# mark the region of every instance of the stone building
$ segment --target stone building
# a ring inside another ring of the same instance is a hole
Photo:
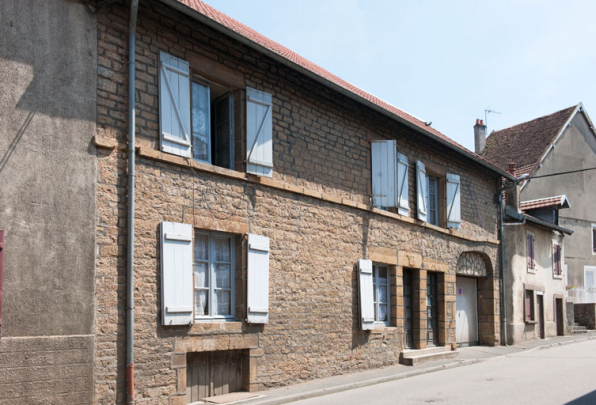
[[[460,344],[497,344],[501,343],[498,208],[495,198],[503,177],[512,180],[513,176],[460,146],[424,122],[359,89],[197,0],[88,1],[5,1],[0,6],[2,53],[2,117],[10,117],[2,127],[0,173],[2,181],[0,229],[6,230],[3,333],[0,348],[0,400],[9,403],[44,401],[55,403],[124,403],[181,404],[235,390],[252,391],[408,361],[432,346],[449,353]],[[134,31],[134,81],[129,74],[129,34]],[[134,197],[134,222],[129,220],[130,198]],[[27,388],[44,381],[42,391]],[[137,143],[128,150],[133,132]]]
[[[137,402],[186,403],[207,396],[242,389],[252,391],[397,363],[405,349],[422,350],[432,345],[452,349],[459,343],[499,344],[498,206],[494,201],[502,176],[512,180],[512,176],[450,140],[427,124],[358,89],[237,22],[198,1],[141,1],[136,22],[136,165],[134,293],[134,395]],[[126,187],[128,6],[117,1],[98,11],[97,145],[98,149],[96,296],[96,401],[100,403],[125,402],[124,362]],[[468,282],[466,292],[474,302],[476,320],[458,342],[456,335],[456,282]]]

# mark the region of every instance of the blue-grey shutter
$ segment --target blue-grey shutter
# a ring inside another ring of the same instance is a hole
[[[457,229],[460,227],[461,219],[461,191],[460,176],[458,175],[448,173],[446,176],[447,184],[446,190],[447,198],[447,227]]]
[[[188,62],[175,57],[164,52],[160,52],[159,71],[160,131],[161,151],[185,157],[191,157],[190,119],[190,70]]]
[[[247,317],[248,323],[259,324],[263,324],[268,323],[269,301],[269,255],[270,245],[268,237],[252,234],[248,234],[247,291]]]
[[[409,183],[408,179],[409,165],[407,157],[405,155],[398,153],[397,156],[397,184],[398,206],[398,213],[405,216],[409,215]]]
[[[374,140],[371,144],[371,153],[372,183],[373,205],[376,207],[397,207],[397,163],[396,140]]]
[[[192,242],[193,232],[193,225],[168,222],[161,222],[161,246],[162,310],[162,325],[183,325],[191,323],[193,319],[193,250]]]
[[[272,177],[273,162],[272,117],[272,96],[270,94],[247,87],[247,106],[246,110],[247,116],[247,172],[261,176]]]
[[[361,259],[358,261],[359,277],[359,292],[360,314],[360,324],[362,330],[370,330],[374,329],[375,316],[374,315],[374,308],[373,275],[372,260]]]
[[[425,166],[421,161],[417,161],[416,169],[417,175],[417,203],[418,219],[425,222],[427,221],[428,207],[427,209],[428,197],[428,182],[427,182]]]

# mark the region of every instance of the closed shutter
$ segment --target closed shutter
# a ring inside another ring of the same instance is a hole
[[[561,246],[558,244],[554,244],[553,249],[554,271],[555,275],[561,275]]]
[[[417,173],[417,201],[418,219],[425,222],[427,221],[427,215],[428,211],[426,206],[428,201],[428,183],[426,178],[426,174],[425,165],[421,161],[417,161],[416,169]]]
[[[190,121],[190,70],[188,62],[175,57],[164,52],[160,52],[159,75],[160,124],[161,151],[191,158]]]
[[[376,207],[397,207],[397,177],[396,167],[397,163],[396,140],[385,140],[383,141],[372,141],[371,147],[372,171],[372,183],[373,205]]]
[[[248,323],[261,324],[268,323],[269,301],[269,249],[270,245],[268,237],[252,234],[248,234],[248,259],[247,294],[247,315]]]
[[[168,222],[161,222],[161,256],[162,298],[162,325],[183,325],[191,323],[193,319],[193,256],[192,237],[193,229],[192,225]]]
[[[360,259],[358,263],[359,271],[359,292],[360,314],[360,321],[362,330],[370,330],[374,329],[374,323],[375,319],[374,314],[373,275],[372,261],[370,260]]]
[[[457,229],[460,227],[461,219],[461,195],[460,176],[458,175],[448,173],[446,176],[447,184],[446,182],[447,205],[447,227]]]
[[[247,106],[246,110],[247,116],[247,172],[261,176],[272,177],[273,160],[272,119],[272,95],[252,88],[247,88]]]
[[[530,235],[531,239],[531,268],[534,269],[536,268],[535,253],[535,239],[534,235]]]
[[[534,269],[534,246],[533,235],[529,234],[527,234],[527,265],[528,269]]]
[[[409,186],[408,177],[409,165],[407,157],[405,155],[398,153],[397,156],[397,173],[398,205],[398,213],[405,216],[409,215]]]
[[[593,249],[593,253],[596,253],[596,227],[593,227],[592,230],[592,239]]]

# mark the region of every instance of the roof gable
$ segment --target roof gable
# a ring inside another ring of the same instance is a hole
[[[570,120],[581,105],[579,104],[551,114],[501,130],[492,132],[486,140],[486,147],[481,155],[505,171],[508,169],[510,163],[515,163],[516,171],[515,175],[519,176],[525,173],[532,174],[553,142],[561,132],[565,124]]]

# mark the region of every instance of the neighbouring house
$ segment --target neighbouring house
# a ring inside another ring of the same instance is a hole
[[[570,205],[565,195],[556,197],[521,202],[518,208],[507,205],[503,236],[506,302],[507,336],[507,344],[516,344],[523,341],[563,335],[570,333],[566,328],[566,307],[564,272],[564,235],[571,235],[573,231],[560,226],[558,222],[560,209],[569,209]]]
[[[205,397],[240,390],[253,391],[403,362],[411,365],[429,348],[443,348],[443,355],[452,355],[459,344],[501,344],[499,206],[495,200],[503,178],[514,180],[513,175],[459,145],[424,122],[359,89],[197,0],[145,0],[92,2],[13,0],[2,4],[2,80],[7,82],[2,99],[2,183],[0,229],[5,230],[2,358],[8,359],[0,370],[0,399],[10,403],[189,403]]]
[[[566,195],[571,202],[571,207],[562,212],[558,219],[560,226],[574,231],[572,235],[566,238],[565,260],[566,266],[564,277],[568,286],[580,287],[570,291],[569,300],[575,300],[574,294],[579,290],[578,303],[585,300],[596,302],[596,291],[590,295],[590,289],[596,290],[596,209],[593,203],[596,199],[596,134],[594,126],[582,104],[577,105],[506,129],[492,132],[485,142],[486,147],[479,149],[478,142],[476,152],[506,171],[509,164],[515,164],[515,176],[527,173],[531,179],[521,185],[521,201],[529,201],[543,199],[555,195]]]
[[[93,139],[96,119],[97,57],[97,30],[96,19],[86,5],[72,1],[5,0],[0,3],[0,172],[0,229],[5,232],[3,253],[4,263],[0,265],[0,284],[3,288],[0,298],[0,404],[75,404],[92,403],[94,394],[95,310],[95,294],[96,166],[97,160]]]

